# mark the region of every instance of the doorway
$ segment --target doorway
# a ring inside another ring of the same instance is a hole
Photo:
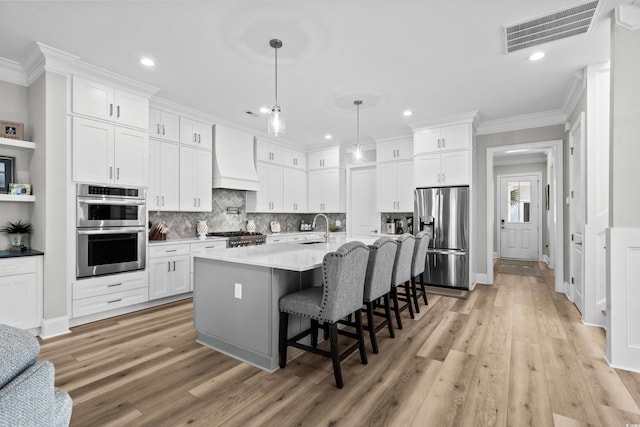
[[[347,212],[349,235],[355,237],[370,237],[380,232],[380,216],[376,209],[376,167],[374,165],[363,167],[350,167],[348,176],[349,178],[348,194],[347,199],[349,203]]]
[[[569,139],[570,154],[569,158],[570,222],[570,279],[568,292],[569,296],[580,312],[584,314],[584,254],[583,247],[585,224],[585,185],[586,181],[585,170],[584,137],[583,115],[581,114],[570,130]]]
[[[497,211],[499,220],[499,241],[498,254],[499,258],[503,258],[538,261],[540,257],[541,247],[540,218],[541,214],[541,207],[539,199],[542,178],[541,174],[516,174],[498,177],[499,193]]]
[[[563,140],[558,140],[546,141],[491,147],[486,148],[486,231],[485,235],[486,247],[486,283],[494,283],[494,250],[498,243],[494,243],[494,236],[498,227],[495,223],[495,215],[497,191],[494,187],[494,158],[517,152],[522,153],[526,150],[545,153],[546,157],[548,183],[550,188],[548,194],[549,208],[544,211],[547,218],[547,223],[549,238],[549,257],[554,258],[548,263],[552,268],[555,264],[555,291],[564,293],[564,228],[563,217],[564,213],[563,202]]]

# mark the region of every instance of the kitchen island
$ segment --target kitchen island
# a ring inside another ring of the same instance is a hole
[[[209,253],[194,255],[194,325],[198,332],[197,342],[269,372],[277,370],[279,366],[278,345],[279,316],[278,301],[281,296],[309,287],[322,285],[322,263],[325,254],[335,250],[345,242],[285,243],[217,250]],[[292,317],[289,322],[289,337],[308,327],[309,323],[306,319]],[[353,239],[369,244],[373,239]]]

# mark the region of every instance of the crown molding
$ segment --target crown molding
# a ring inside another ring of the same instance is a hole
[[[0,57],[0,80],[22,86],[28,86],[27,81],[27,76],[22,66],[18,62],[3,58]]]
[[[413,135],[412,131],[404,134],[398,134],[390,136],[387,136],[373,137],[375,143],[381,143],[394,141],[405,140],[413,140]]]
[[[481,135],[526,129],[563,124],[567,121],[567,115],[562,111],[557,109],[548,111],[537,113],[514,116],[500,119],[485,121],[481,123],[477,130],[476,134]]]
[[[477,128],[480,119],[478,110],[473,111],[430,119],[423,121],[406,123],[415,132],[421,130],[422,128],[437,127],[461,123],[471,123]]]
[[[629,30],[636,30],[640,29],[640,0],[635,0],[628,4],[619,5],[615,10],[615,20],[616,24],[620,26]]]
[[[576,107],[586,88],[586,68],[573,74],[571,78],[570,85],[562,105],[561,110],[565,115],[566,117],[570,117]]]

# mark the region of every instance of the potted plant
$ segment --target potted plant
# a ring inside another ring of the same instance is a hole
[[[27,222],[23,222],[21,219],[16,222],[8,222],[7,226],[3,227],[0,231],[9,234],[11,245],[11,250],[22,250],[23,248],[27,249],[27,238],[29,234],[33,231],[32,225]]]

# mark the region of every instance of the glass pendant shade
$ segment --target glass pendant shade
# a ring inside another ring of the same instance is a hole
[[[285,117],[284,112],[280,106],[276,105],[272,107],[269,114],[268,125],[268,133],[272,135],[277,136],[284,135],[286,130],[285,125]]]
[[[362,145],[358,144],[357,144],[353,146],[352,157],[352,161],[355,162],[361,162],[363,158],[363,149]]]

